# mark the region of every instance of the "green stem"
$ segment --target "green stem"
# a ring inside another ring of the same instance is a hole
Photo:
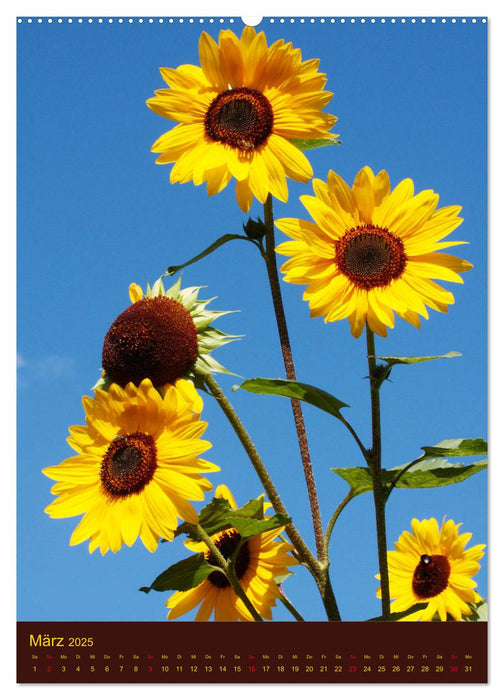
[[[251,614],[255,621],[263,621],[261,617],[245,593],[235,574],[234,569],[223,556],[222,554],[213,541],[201,525],[197,524],[197,529],[200,536],[211,552],[231,584],[235,593],[243,602],[247,609]]]
[[[287,380],[296,381],[296,376],[280,286],[275,254],[275,247],[272,198],[270,193],[264,205],[264,212],[266,235],[265,260],[281,346]],[[325,559],[324,539],[317,492],[310,455],[303,414],[300,401],[292,398],[291,402],[307,489],[312,517],[317,556],[322,563]]]
[[[279,585],[279,599],[288,611],[292,614],[294,618],[298,621],[304,622],[304,619],[291,602],[283,592]]]
[[[379,385],[377,381],[374,334],[366,323],[367,350],[369,374],[372,424],[372,448],[368,455],[368,465],[372,478],[375,509],[377,538],[382,600],[382,617],[386,620],[390,618],[390,598],[387,553],[386,526],[385,517],[385,505],[386,501],[381,474],[381,430]]]
[[[339,419],[347,428],[351,434],[354,438],[362,453],[367,461],[368,453],[366,449],[355,431],[352,427],[344,418],[340,413]]]
[[[425,454],[404,466],[398,474],[389,485],[385,490],[385,502],[387,501],[392,491],[398,482],[404,475],[412,467],[418,463],[426,459]]]
[[[205,375],[205,384],[219,404],[234,430],[246,452],[259,478],[276,513],[288,515],[287,511],[275,486],[251,438],[236,412],[219,385],[212,375]],[[286,526],[285,530],[296,549],[300,560],[307,565],[314,575],[319,574],[321,566],[292,522]]]
[[[327,553],[328,553],[330,540],[334,526],[341,513],[345,507],[354,497],[354,493],[351,489],[347,495],[342,501],[336,510],[333,514],[328,524],[325,534],[324,541],[324,545]]]
[[[329,563],[327,559],[323,569],[316,580],[325,610],[329,621],[341,622],[341,618],[329,575]]]

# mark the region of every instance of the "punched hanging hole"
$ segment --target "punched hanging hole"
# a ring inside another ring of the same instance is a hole
[[[261,17],[243,17],[241,18],[243,22],[243,23],[249,26],[256,26],[261,23],[261,22],[263,18]]]

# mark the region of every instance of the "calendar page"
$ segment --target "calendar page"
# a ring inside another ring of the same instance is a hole
[[[17,679],[19,683],[487,683],[487,207],[487,20],[481,16],[307,17],[37,16],[17,18],[18,386]]]

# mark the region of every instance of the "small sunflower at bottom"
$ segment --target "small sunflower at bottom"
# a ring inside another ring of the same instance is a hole
[[[275,539],[285,528],[280,527],[249,538],[242,545],[235,562],[235,573],[245,593],[260,616],[268,620],[272,619],[271,609],[276,606],[276,600],[279,596],[279,588],[274,578],[288,574],[288,567],[298,563],[289,553],[292,547]],[[215,621],[254,621],[252,616],[236,593],[223,573],[214,570],[204,582],[191,590],[175,592],[167,601],[166,607],[170,609],[167,619],[171,620],[181,616],[200,605],[194,621],[208,621],[213,613]],[[227,560],[232,556],[240,542],[241,537],[233,527],[210,536],[216,546]],[[206,544],[187,541],[186,546],[193,552],[203,552],[209,563],[217,565]],[[216,497],[226,499],[234,510],[238,508],[230,490],[225,485],[219,485],[215,492]]]
[[[402,618],[401,621],[431,621],[437,613],[441,621],[452,619],[458,621],[473,612],[470,606],[483,600],[476,591],[476,583],[471,579],[480,569],[479,560],[483,557],[485,544],[475,545],[466,550],[465,547],[472,537],[471,533],[458,534],[460,525],[451,520],[442,520],[441,529],[434,518],[421,520],[413,519],[411,523],[412,533],[404,531],[395,544],[395,551],[388,551],[388,560],[390,595],[392,601],[391,612],[402,612],[419,603],[428,603],[426,608]],[[377,592],[377,596],[381,599],[381,587]]]
[[[219,467],[198,456],[211,447],[211,443],[200,438],[208,425],[200,419],[202,401],[191,382],[183,379],[166,388],[162,397],[149,379],[144,379],[138,387],[130,382],[124,389],[113,383],[107,391],[96,389],[94,398],[83,397],[87,425],[70,427],[68,443],[78,453],[59,464],[42,470],[45,475],[57,482],[50,491],[57,497],[45,510],[52,518],[65,518],[84,514],[69,540],[72,546],[89,539],[89,552],[99,548],[103,556],[109,549],[116,553],[124,543],[131,547],[139,536],[148,551],[155,552],[160,537],[172,541],[179,519],[194,523],[198,523],[198,516],[190,500],[203,501],[205,493],[214,487],[201,473],[220,471]]]
[[[206,308],[211,300],[198,300],[199,287],[181,288],[180,277],[172,287],[165,289],[161,277],[151,288],[147,283],[146,294],[136,282],[131,284],[129,290],[131,305],[117,317],[110,327],[104,339],[102,358],[103,373],[94,388],[106,388],[112,382],[124,387],[129,381],[137,385],[146,377],[158,388],[174,383],[179,377],[195,381],[214,372],[229,372],[212,357],[211,351],[239,337],[227,334],[209,325],[216,319],[230,312],[213,311]]]

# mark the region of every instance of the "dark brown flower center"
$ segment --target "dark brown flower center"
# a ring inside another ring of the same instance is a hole
[[[197,331],[189,311],[178,301],[164,297],[142,299],[128,307],[112,324],[105,338],[102,355],[102,366],[111,381],[123,386],[130,382],[139,385],[144,378],[149,378],[156,387],[175,381],[193,367],[198,355],[198,346]]]
[[[386,229],[370,224],[349,229],[335,244],[335,261],[340,271],[359,288],[367,290],[388,285],[394,279],[399,278],[406,266],[406,257],[402,240]]]
[[[242,538],[236,530],[231,530],[222,534],[219,539],[215,541],[215,544],[225,559],[229,561],[235,552]],[[242,578],[248,569],[250,561],[250,556],[248,542],[245,542],[241,547],[236,558],[235,565],[235,574],[238,580]],[[231,585],[225,575],[218,571],[214,571],[208,577],[208,581],[218,588],[225,588]],[[215,566],[219,565],[216,559],[212,553],[208,552],[205,557],[209,564]]]
[[[272,108],[267,98],[260,92],[250,88],[243,87],[224,91],[215,97],[209,107],[205,117],[205,127],[207,135],[214,140],[224,143],[244,151],[250,150],[262,144],[272,132],[274,117]]]
[[[436,596],[446,589],[450,574],[451,568],[448,559],[442,555],[432,555],[424,554],[420,557],[420,561],[417,566],[413,575],[412,587],[415,594],[422,599],[428,599]]]
[[[124,496],[134,493],[139,493],[152,478],[157,467],[156,457],[157,453],[155,442],[151,435],[138,432],[118,437],[111,442],[102,460],[102,464],[100,473],[101,483],[108,493],[114,496]]]

